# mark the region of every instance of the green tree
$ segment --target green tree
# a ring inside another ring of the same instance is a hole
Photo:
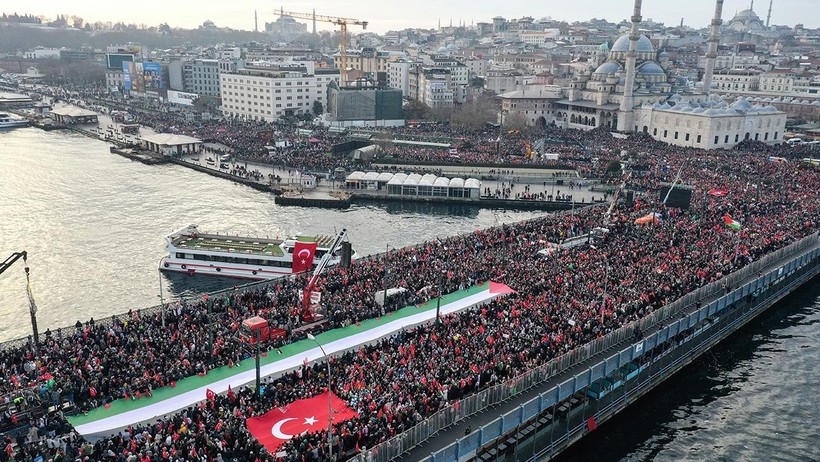
[[[323,114],[324,110],[323,106],[320,100],[315,100],[313,103],[313,108],[312,106],[313,113],[317,116]]]
[[[403,108],[404,120],[414,120],[425,119],[429,115],[430,109],[427,105],[419,101],[413,100],[406,104]]]

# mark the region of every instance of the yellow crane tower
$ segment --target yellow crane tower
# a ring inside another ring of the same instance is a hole
[[[363,20],[322,15],[318,15],[314,13],[304,13],[284,11],[280,8],[280,10],[273,13],[282,16],[290,16],[290,17],[314,21],[314,26],[316,21],[331,23],[340,26],[340,41],[339,48],[341,65],[340,68],[340,83],[343,84],[347,81],[346,75],[347,71],[347,59],[348,31],[347,32],[348,25],[360,25],[363,29],[367,29],[368,21]]]

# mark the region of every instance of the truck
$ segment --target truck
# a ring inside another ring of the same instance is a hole
[[[267,320],[259,316],[254,316],[243,321],[239,331],[240,338],[244,343],[255,344],[257,340],[261,343],[287,338],[287,333],[284,329],[278,328],[271,328]]]

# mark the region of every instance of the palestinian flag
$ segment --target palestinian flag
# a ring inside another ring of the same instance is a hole
[[[737,221],[735,220],[727,213],[724,217],[724,223],[726,227],[733,230],[738,231],[742,228],[741,224]]]

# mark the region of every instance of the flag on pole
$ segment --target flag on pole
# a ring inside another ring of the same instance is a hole
[[[206,388],[206,399],[209,400],[214,400],[215,396],[215,392],[208,388],[207,390]]]
[[[293,250],[292,263],[292,273],[298,273],[309,270],[312,268],[314,256],[316,251],[317,246],[317,242],[303,242],[297,241]]]
[[[736,231],[739,231],[742,227],[740,223],[736,220],[734,220],[727,212],[724,218],[724,223],[726,227]]]

